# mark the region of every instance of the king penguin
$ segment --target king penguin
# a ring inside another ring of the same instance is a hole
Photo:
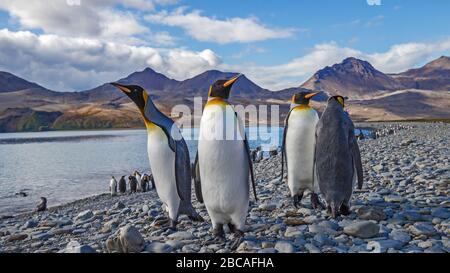
[[[350,202],[356,182],[358,182],[358,188],[361,189],[363,185],[363,173],[360,153],[356,137],[354,131],[354,125],[349,115],[344,109],[344,97],[340,96],[333,96],[328,99],[327,105],[317,125],[316,132],[315,169],[315,174],[320,190],[324,197],[327,203],[327,209],[334,219],[340,214],[347,215],[350,213]]]
[[[122,195],[123,194],[126,192],[126,183],[125,176],[122,176],[119,181],[118,186],[119,191]]]
[[[311,204],[315,209],[320,203],[314,185],[314,162],[315,140],[315,131],[319,118],[316,110],[309,106],[310,99],[320,92],[301,92],[293,95],[291,103],[291,108],[285,120],[285,124],[282,144],[281,173],[281,180],[283,179],[284,173],[284,160],[286,159],[288,176],[287,177],[289,190],[293,199],[293,203],[295,207],[299,206],[305,190],[311,191]]]
[[[224,234],[223,225],[228,225],[230,231],[234,233],[236,237],[231,247],[235,248],[241,241],[249,206],[249,176],[251,179],[256,200],[256,191],[253,170],[248,141],[245,134],[244,125],[228,101],[231,88],[238,79],[240,75],[228,80],[218,80],[209,88],[208,100],[204,108],[200,124],[198,151],[196,158],[195,182],[197,199],[203,202],[211,219],[215,240],[224,240]]]
[[[148,139],[147,148],[151,171],[154,177],[157,194],[167,209],[168,210],[170,226],[174,230],[176,227],[179,214],[185,214],[192,220],[199,221],[203,220],[193,207],[191,201],[191,180],[190,159],[187,145],[178,127],[173,121],[158,110],[146,91],[142,87],[134,85],[124,85],[117,83],[111,83],[116,87],[126,94],[137,106],[143,117],[147,130]]]

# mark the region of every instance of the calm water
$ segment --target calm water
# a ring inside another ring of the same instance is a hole
[[[49,207],[97,194],[107,192],[111,175],[118,177],[129,174],[136,170],[145,173],[149,173],[149,165],[146,148],[147,134],[145,130],[121,130],[117,131],[78,131],[0,134],[0,215],[29,211],[39,202],[39,196],[45,196],[49,201]],[[188,140],[187,142],[193,159],[196,152],[196,141]],[[194,136],[198,134],[198,130],[194,129],[182,133],[186,136]],[[256,141],[250,141],[250,146],[254,147],[264,141],[260,139]],[[271,130],[276,135],[281,136],[281,129],[277,127]],[[24,198],[15,194],[21,191],[27,192],[28,196]],[[250,129],[251,134],[257,129]]]
[[[32,210],[39,201],[40,196],[47,196],[49,206],[54,206],[101,193],[107,192],[111,175],[118,177],[132,173],[135,169],[143,173],[149,173],[149,165],[146,148],[147,134],[145,130],[125,130],[109,131],[78,131],[0,134],[0,215],[18,213]],[[246,129],[250,139],[251,149],[264,143],[267,147],[278,146],[281,141],[282,128],[278,127],[260,129],[259,134],[256,128]],[[192,160],[195,156],[197,140],[187,140]],[[198,129],[183,131],[185,138],[198,136]],[[21,191],[27,192],[28,196],[24,198],[15,194]]]

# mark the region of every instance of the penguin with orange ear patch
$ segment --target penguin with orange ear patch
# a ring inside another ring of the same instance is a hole
[[[187,145],[179,129],[171,119],[158,110],[146,91],[142,87],[134,85],[125,85],[117,83],[111,83],[116,87],[123,92],[135,103],[142,115],[147,129],[148,139],[147,148],[148,156],[158,195],[168,211],[169,216],[170,228],[175,229],[177,224],[179,214],[186,214],[191,220],[199,221],[203,220],[193,207],[191,201],[191,180],[190,159]]]
[[[293,201],[294,206],[297,207],[300,205],[305,190],[311,191],[311,203],[314,209],[320,204],[317,193],[314,188],[314,177],[313,173],[314,165],[315,135],[316,125],[319,120],[317,111],[309,105],[311,99],[320,92],[300,92],[293,96],[291,104],[291,109],[285,121],[285,125],[282,146],[282,168],[281,179],[283,179],[284,173],[284,158],[287,161],[288,185]]]

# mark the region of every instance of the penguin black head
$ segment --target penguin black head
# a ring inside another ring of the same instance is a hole
[[[120,90],[124,93],[138,106],[139,110],[143,113],[145,107],[147,102],[148,96],[147,92],[141,87],[136,85],[125,85],[117,83],[112,83],[110,84],[114,86]]]
[[[43,203],[47,203],[47,199],[44,197],[40,197],[40,198]]]
[[[228,99],[230,94],[231,89],[233,85],[238,79],[241,75],[241,74],[238,75],[229,80],[218,80],[212,85],[211,86],[209,91],[208,96],[212,98],[217,98]]]
[[[334,96],[333,96],[328,99],[328,102],[332,101],[330,100],[335,100],[343,107],[345,107],[345,100],[349,98],[347,97],[345,97],[338,95]]]
[[[320,93],[321,92],[301,92],[293,95],[292,99],[292,103],[298,104],[301,105],[308,105],[310,101],[310,99]]]

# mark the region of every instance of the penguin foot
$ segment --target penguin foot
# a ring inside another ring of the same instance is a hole
[[[321,203],[319,199],[318,194],[314,193],[311,193],[311,204],[313,209],[317,209],[320,208],[322,209],[326,207]]]
[[[155,219],[152,224],[154,226],[160,226],[167,225],[170,221],[170,219],[164,216],[159,216],[156,218]]]
[[[299,208],[301,204],[301,201],[303,197],[303,193],[295,195],[294,195],[293,199],[293,203],[295,207],[295,208]]]
[[[336,208],[331,206],[327,206],[327,213],[331,215],[331,217],[335,219],[336,218],[339,216],[339,210]]]
[[[233,232],[235,237],[232,241],[230,248],[233,251],[235,251],[244,240],[244,232],[241,231],[237,229],[236,228]]]
[[[176,231],[177,228],[176,227],[178,223],[178,221],[174,220],[173,220],[169,218],[169,228],[167,228],[173,231]]]
[[[213,244],[221,244],[225,242],[225,233],[222,225],[218,225],[217,227],[212,230],[212,235],[213,233],[214,238],[208,241],[209,242]]]
[[[348,206],[344,204],[342,204],[339,209],[339,213],[345,216],[349,215],[351,212]]]
[[[202,217],[198,214],[191,214],[193,215],[188,215],[188,218],[193,221],[198,222],[204,222],[204,218]]]

